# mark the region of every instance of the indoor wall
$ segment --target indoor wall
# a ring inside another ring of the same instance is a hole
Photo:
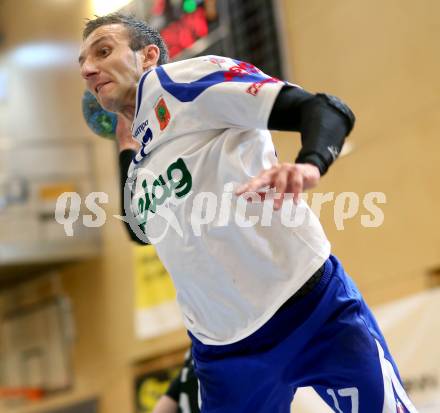
[[[289,79],[311,91],[323,91],[337,95],[349,104],[357,116],[357,124],[349,139],[353,150],[338,161],[320,183],[317,192],[353,192],[361,198],[359,213],[344,222],[345,230],[337,230],[333,215],[334,203],[323,204],[321,218],[335,253],[353,276],[370,303],[381,303],[428,288],[437,282],[431,273],[440,265],[440,237],[438,211],[440,196],[438,190],[440,142],[438,138],[438,115],[440,111],[440,56],[438,52],[440,2],[433,0],[415,2],[408,0],[366,1],[279,0],[280,27]],[[133,249],[120,222],[112,218],[102,229],[102,255],[95,259],[58,268],[66,294],[72,299],[77,336],[73,352],[74,384],[71,390],[54,396],[41,404],[11,409],[10,413],[33,413],[98,395],[101,413],[133,412],[132,367],[137,360],[148,359],[183,348],[189,344],[184,331],[149,341],[135,339],[134,324]],[[91,16],[90,3],[85,1],[39,1],[37,9],[33,0],[4,0],[0,2],[2,25],[9,34],[2,50],[33,39],[44,39],[49,35],[58,39],[79,42],[83,18]],[[108,216],[119,213],[117,155],[113,142],[98,139],[90,134],[96,163],[97,190],[109,193],[110,202],[104,207]],[[369,213],[362,205],[362,197],[368,192],[384,192],[387,204],[379,205],[384,213],[384,224],[376,228],[366,228],[361,225],[361,215]],[[275,138],[281,161],[293,160],[298,149],[299,135],[278,132]],[[84,88],[79,76],[77,88]],[[78,122],[81,116],[78,103]]]

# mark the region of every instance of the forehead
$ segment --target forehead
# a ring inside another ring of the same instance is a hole
[[[86,55],[90,48],[97,43],[102,40],[109,40],[118,43],[129,44],[129,37],[128,30],[121,24],[110,24],[108,25],[100,26],[89,35],[83,42],[80,49],[80,56]]]

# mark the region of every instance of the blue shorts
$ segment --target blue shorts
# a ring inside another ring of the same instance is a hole
[[[332,256],[326,261],[321,279],[308,295],[284,306],[262,327],[250,336],[233,344],[221,346],[205,345],[191,335],[195,368],[200,384],[202,413],[288,413],[297,387],[312,386],[324,401],[337,413],[391,413],[417,412],[404,391],[399,374],[380,330],[371,312],[363,300],[356,286],[346,273],[337,258]]]

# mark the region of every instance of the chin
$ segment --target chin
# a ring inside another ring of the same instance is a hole
[[[117,113],[120,105],[117,104],[116,100],[106,96],[100,97],[98,95],[98,101],[102,107],[103,108],[108,111],[111,112]]]

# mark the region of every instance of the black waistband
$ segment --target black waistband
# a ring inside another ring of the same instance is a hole
[[[293,303],[302,298],[312,291],[314,287],[318,284],[322,277],[323,276],[325,264],[323,264],[306,282],[298,291],[294,294],[282,305],[280,309],[286,306],[290,306]]]

